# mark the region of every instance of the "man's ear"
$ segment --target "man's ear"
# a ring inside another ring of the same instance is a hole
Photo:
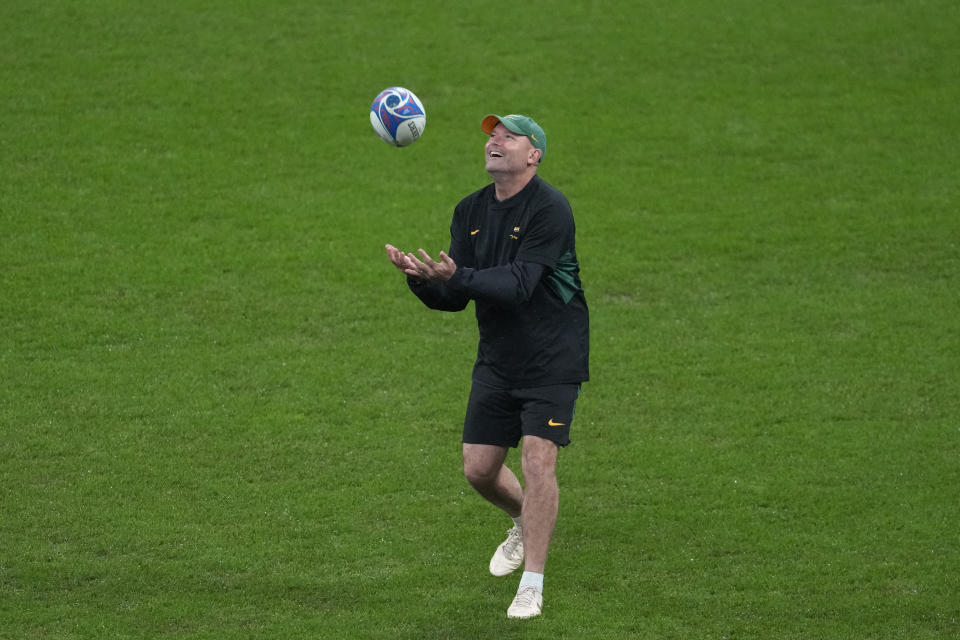
[[[529,156],[528,164],[533,165],[539,165],[542,155],[541,149],[533,148]]]

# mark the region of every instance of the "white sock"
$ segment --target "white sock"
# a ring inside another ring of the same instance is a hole
[[[521,528],[521,517],[519,516],[517,517],[511,517],[516,527]]]
[[[518,589],[527,586],[533,586],[542,593],[543,589],[544,578],[543,574],[528,571],[524,571]]]

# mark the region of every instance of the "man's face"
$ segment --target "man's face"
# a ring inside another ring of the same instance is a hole
[[[488,173],[518,173],[524,171],[532,164],[536,164],[540,152],[534,148],[528,137],[520,134],[513,133],[501,123],[496,124],[485,146],[486,169]]]

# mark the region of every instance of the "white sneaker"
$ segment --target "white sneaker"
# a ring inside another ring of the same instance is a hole
[[[489,566],[490,573],[495,576],[502,577],[510,574],[523,562],[524,556],[522,533],[520,526],[515,526],[507,532],[508,536],[506,540],[500,544],[491,559]]]
[[[542,592],[535,587],[531,586],[526,586],[519,589],[512,603],[508,609],[507,614],[508,618],[525,619],[535,617],[541,614],[542,608]]]

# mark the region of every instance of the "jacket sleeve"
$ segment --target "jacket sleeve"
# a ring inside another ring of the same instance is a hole
[[[465,293],[469,299],[481,299],[505,306],[518,306],[528,301],[547,269],[544,265],[534,262],[516,260],[510,264],[479,270],[468,268],[458,268],[455,274],[446,284],[450,290]]]
[[[432,309],[447,311],[459,311],[465,308],[471,299],[481,299],[505,306],[518,306],[528,301],[547,269],[544,265],[532,262],[515,261],[511,264],[479,270],[467,267],[458,268],[453,277],[445,283],[424,283],[412,277],[407,278],[409,287],[426,306]]]
[[[467,305],[470,299],[469,295],[464,291],[455,289],[450,286],[450,281],[443,283],[427,283],[408,275],[407,281],[409,288],[429,309],[454,312],[463,310]]]

